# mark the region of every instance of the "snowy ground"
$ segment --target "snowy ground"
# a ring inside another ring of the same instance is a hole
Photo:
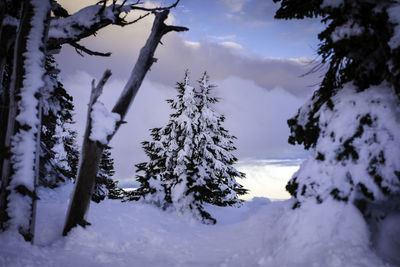
[[[323,205],[305,205],[293,212],[291,200],[272,202],[264,198],[256,198],[248,202],[241,208],[218,208],[212,207],[208,210],[218,219],[217,225],[203,225],[187,217],[161,211],[151,206],[135,202],[123,203],[116,200],[106,200],[98,204],[92,203],[88,219],[93,225],[85,229],[76,227],[65,239],[61,235],[68,199],[72,187],[70,185],[54,190],[41,189],[39,193],[41,199],[38,204],[38,214],[34,247],[7,232],[0,235],[0,267],[27,266],[141,266],[308,266],[395,266],[383,262],[370,247],[369,232],[360,214],[352,206],[339,203],[326,201]],[[382,247],[395,248],[386,237]]]

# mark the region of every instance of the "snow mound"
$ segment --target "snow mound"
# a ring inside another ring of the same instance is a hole
[[[358,93],[352,85],[348,84],[332,98],[332,104],[324,104],[318,114],[321,129],[319,138],[315,147],[309,157],[301,165],[300,169],[294,175],[288,186],[295,191],[294,196],[301,202],[314,197],[319,203],[330,197],[343,201],[353,202],[358,199],[367,199],[373,201],[387,201],[390,197],[400,193],[400,149],[400,126],[399,122],[400,114],[400,103],[393,93],[393,89],[385,86],[375,86]],[[303,117],[308,113],[306,107],[302,112]]]
[[[93,224],[85,229],[80,227],[73,229],[67,237],[63,238],[61,234],[69,197],[72,190],[72,184],[54,190],[44,189],[39,190],[38,212],[35,245],[27,244],[21,237],[10,232],[0,233],[0,266],[88,266],[99,267],[111,265],[115,267],[134,266],[219,266],[294,266],[298,267],[321,266],[391,266],[382,261],[369,246],[369,233],[361,215],[353,206],[332,200],[319,205],[307,203],[295,210],[291,210],[294,200],[272,202],[260,197],[246,203],[240,208],[207,206],[207,210],[219,221],[216,225],[205,225],[192,218],[183,217],[175,213],[164,212],[150,205],[134,201],[122,203],[116,200],[107,199],[99,204],[92,203],[88,219]],[[400,218],[396,217],[387,223],[398,226]]]

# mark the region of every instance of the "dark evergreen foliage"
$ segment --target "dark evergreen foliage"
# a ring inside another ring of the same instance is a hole
[[[112,157],[111,158],[111,153],[109,149],[104,149],[99,166],[99,170],[97,175],[93,193],[92,196],[92,201],[99,203],[99,202],[103,200],[107,197],[111,199],[121,199],[124,195],[124,191],[117,186],[118,182],[113,180],[112,177],[115,173],[114,166],[114,161]]]
[[[288,121],[289,126],[292,134],[288,141],[292,144],[303,144],[306,149],[314,146],[319,136],[318,118],[317,114],[323,104],[331,102],[331,98],[346,82],[352,82],[361,91],[374,85],[378,85],[385,81],[393,85],[398,96],[400,95],[400,47],[392,49],[389,44],[394,32],[394,23],[390,21],[387,11],[394,2],[390,0],[376,0],[372,1],[356,0],[345,0],[339,6],[322,6],[323,0],[274,0],[274,2],[281,2],[281,6],[275,15],[277,19],[302,19],[306,17],[319,17],[327,26],[318,36],[320,43],[317,53],[321,56],[322,64],[326,64],[328,68],[320,87],[313,95],[311,111],[307,115],[309,120],[303,125],[298,125],[299,114]],[[339,32],[341,27],[348,27],[359,28],[359,34],[341,36]]]
[[[76,143],[76,137],[77,133],[68,127],[74,123],[72,115],[74,108],[73,99],[63,87],[63,85],[58,78],[58,70],[53,56],[46,56],[46,70],[48,74],[48,83],[50,87],[44,92],[46,99],[43,109],[41,139],[41,152],[40,163],[39,182],[41,186],[54,187],[69,180],[73,180],[76,176],[79,154]]]

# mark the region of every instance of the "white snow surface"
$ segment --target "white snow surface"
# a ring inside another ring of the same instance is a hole
[[[107,137],[112,134],[115,130],[116,124],[121,118],[119,114],[111,112],[109,112],[102,102],[98,101],[93,104],[91,114],[92,123],[92,127],[89,139],[93,141],[97,141],[105,145],[108,143]]]
[[[337,188],[340,192],[340,197],[346,197],[351,201],[358,198],[360,193],[356,187],[360,182],[373,194],[376,201],[387,200],[387,196],[383,194],[381,189],[371,176],[371,168],[375,167],[375,172],[382,177],[381,186],[389,188],[392,195],[400,193],[400,181],[393,171],[400,170],[399,154],[400,140],[400,127],[399,123],[400,109],[400,103],[393,93],[393,89],[385,85],[375,86],[358,93],[352,84],[345,84],[343,89],[332,98],[335,109],[331,110],[326,104],[322,106],[318,114],[321,127],[321,133],[315,148],[301,165],[300,169],[295,174],[300,189],[307,186],[302,193],[296,196],[301,201],[307,201],[312,196],[318,196],[323,200],[330,197],[331,192]],[[351,144],[358,156],[356,160],[352,158],[337,160],[338,155],[343,151],[344,143],[358,132],[359,120],[368,115],[371,119],[371,126],[364,125],[363,131]],[[300,120],[304,119],[310,106],[306,104],[302,109]],[[384,163],[373,163],[377,158],[383,157]],[[325,160],[317,160],[319,152],[324,156]]]
[[[355,36],[362,35],[363,33],[366,29],[363,27],[354,22],[351,21],[347,23],[336,27],[334,31],[332,32],[331,37],[333,42],[337,42],[337,41]]]
[[[97,23],[100,23],[101,18],[110,20],[110,22],[114,22],[115,16],[111,6],[105,8],[100,16],[99,14],[103,7],[102,5],[92,5],[84,8],[69,17],[53,19],[51,22],[49,32],[49,38],[72,39],[76,38],[82,31],[82,29],[87,29]]]
[[[164,212],[152,205],[136,202],[124,202],[107,199],[99,204],[92,203],[88,218],[92,225],[85,229],[80,227],[73,229],[65,239],[61,234],[72,185],[67,185],[53,190],[40,188],[39,195],[37,221],[35,235],[35,246],[26,242],[16,233],[12,231],[0,233],[0,266],[60,266],[97,266],[145,266],[247,266],[341,266],[393,266],[381,260],[370,246],[368,229],[360,213],[351,205],[329,200],[320,205],[308,203],[296,210],[292,210],[293,201],[272,202],[264,198],[256,198],[244,204],[241,208],[221,207],[208,207],[208,211],[217,219],[217,225],[205,225],[192,218],[173,213]],[[400,220],[399,215],[386,223],[388,230],[395,230]],[[399,230],[396,237],[389,232],[382,234],[399,240]]]

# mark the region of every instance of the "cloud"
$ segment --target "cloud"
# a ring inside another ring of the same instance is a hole
[[[279,88],[269,91],[265,90],[251,81],[242,79],[235,77],[229,77],[228,79],[218,82],[218,86],[215,90],[215,94],[222,100],[216,107],[219,112],[226,115],[226,127],[234,135],[238,138],[235,143],[238,150],[238,155],[240,159],[253,158],[263,159],[268,158],[287,157],[295,155],[301,156],[303,152],[301,148],[289,145],[287,141],[289,134],[289,130],[286,121],[296,113],[298,107],[304,102],[304,98],[295,96]],[[211,82],[213,82],[213,76],[211,76]]]
[[[232,77],[217,83],[211,78],[211,82],[218,85],[214,90],[214,94],[221,99],[215,107],[218,111],[226,116],[225,128],[238,138],[234,143],[238,149],[235,154],[240,160],[249,159],[258,159],[282,157],[287,157],[295,155],[302,156],[304,152],[298,147],[291,146],[287,142],[289,131],[286,125],[286,120],[295,113],[296,109],[305,100],[292,95],[281,89],[267,91],[254,84],[254,82]],[[165,100],[173,97],[177,94],[173,87],[168,87],[159,83],[147,80],[142,85],[126,118],[127,124],[122,125],[109,146],[113,147],[112,153],[115,159],[116,177],[120,179],[130,178],[134,176],[134,165],[147,160],[141,146],[141,141],[150,140],[149,129],[164,126],[168,121],[171,110]],[[76,114],[75,118],[77,122],[74,126],[80,134],[78,141],[81,145],[86,120],[87,106],[90,94],[90,83],[93,77],[86,72],[78,71],[64,80],[64,85],[74,98],[75,110]],[[123,80],[113,78],[105,87],[103,94],[100,99],[110,111],[125,84]],[[197,86],[196,81],[199,77],[191,75],[191,84]],[[176,81],[180,81],[183,77],[183,72],[180,76]]]
[[[222,42],[219,44],[228,48],[239,49],[243,49],[243,46],[237,43],[230,41],[224,41],[226,42]]]
[[[288,164],[277,164],[273,161],[262,161],[241,162],[237,166],[238,169],[246,174],[246,178],[238,181],[245,187],[250,190],[249,194],[244,196],[244,199],[248,199],[254,197],[265,197],[273,199],[286,199],[290,197],[289,193],[285,190],[285,186],[292,176],[294,172],[298,170],[300,164],[300,160],[290,160]]]
[[[316,73],[301,77],[312,68],[311,59],[293,59],[267,58],[246,54],[245,49],[239,49],[241,45],[231,42],[225,42],[221,44],[204,41],[200,42],[188,42],[175,33],[165,37],[163,41],[164,45],[158,47],[155,56],[159,61],[152,66],[147,78],[153,81],[172,87],[185,70],[189,69],[197,78],[205,71],[209,72],[215,80],[223,80],[233,76],[252,81],[259,86],[267,90],[272,90],[277,87],[297,96],[308,96],[320,79],[320,74]],[[78,69],[85,69],[92,75],[98,75],[110,67],[116,77],[123,79],[128,78],[139,51],[148,35],[147,22],[143,22],[143,27],[133,27],[126,32],[122,31],[113,31],[113,28],[107,29],[102,34],[88,42],[88,46],[103,51],[112,51],[113,55],[109,58],[103,58],[86,56],[83,58],[77,55],[73,49],[66,47],[58,58],[61,66],[66,74],[71,73]],[[131,36],[136,38],[129,38],[125,36]]]
[[[224,4],[229,8],[231,12],[240,12],[243,8],[243,7],[246,3],[250,1],[251,0],[221,0],[223,4]]]
[[[212,83],[216,84],[215,94],[221,98],[221,103],[217,107],[220,112],[226,115],[226,128],[237,137],[236,144],[238,150],[236,154],[240,159],[250,158],[260,159],[298,155],[305,153],[299,148],[288,145],[287,140],[289,133],[286,120],[296,113],[297,109],[311,93],[314,87],[320,80],[319,73],[300,77],[313,67],[308,63],[309,59],[299,58],[265,58],[252,54],[235,42],[233,37],[216,39],[212,42],[204,40],[193,42],[184,39],[184,35],[171,33],[163,38],[163,44],[158,47],[155,56],[159,60],[151,68],[126,118],[128,124],[122,126],[111,143],[117,171],[115,176],[120,179],[134,176],[134,165],[147,159],[141,148],[140,142],[149,140],[149,128],[162,126],[168,121],[169,107],[165,100],[175,95],[174,87],[177,81],[181,81],[186,69],[190,70],[193,84],[205,70],[209,73]],[[110,58],[103,58],[86,56],[82,59],[71,47],[64,47],[61,54],[56,57],[61,68],[64,85],[73,94],[76,108],[78,133],[83,133],[92,77],[99,77],[107,67],[113,71],[112,79],[107,85],[101,98],[110,110],[129,76],[140,50],[149,35],[153,18],[149,16],[135,24],[123,28],[111,26],[99,31],[97,36],[86,40],[82,43],[93,49],[114,52]],[[246,5],[242,5],[242,11],[246,11]]]
[[[235,76],[245,80],[250,80],[262,88],[272,90],[277,87],[297,96],[309,95],[314,85],[318,83],[320,78],[318,73],[300,77],[313,67],[309,60],[300,59],[262,58],[249,52],[239,43],[227,40],[220,43],[211,42],[204,40],[197,42],[190,42],[177,33],[170,33],[162,39],[164,45],[160,45],[157,49],[155,56],[159,60],[152,67],[146,78],[168,86],[172,86],[187,68],[196,76],[200,76],[202,72],[207,71],[213,76],[214,80],[224,80],[231,76]],[[144,44],[150,32],[153,17],[149,16],[135,24],[122,28],[115,26],[109,26],[99,32],[96,37],[92,37],[81,42],[90,48],[101,51],[110,51],[114,54],[109,58],[103,58],[87,56],[82,58],[70,47],[66,46],[58,57],[58,61],[65,74],[73,73],[76,69],[84,69],[93,76],[100,75],[106,68],[110,68],[116,77],[126,80],[129,76],[138,55],[140,49]],[[169,23],[175,20],[172,15]],[[136,17],[138,13],[130,15]]]
[[[202,72],[207,71],[216,80],[223,80],[233,76],[252,81],[259,86],[267,90],[272,90],[277,87],[287,91],[291,94],[298,96],[303,95],[309,95],[314,88],[312,87],[319,82],[319,74],[315,73],[302,77],[301,76],[306,73],[312,68],[311,59],[296,59],[262,58],[258,56],[248,55],[244,49],[236,49],[243,46],[232,42],[230,43],[219,44],[205,41],[196,43],[195,47],[183,41],[180,37],[175,35],[165,39],[165,46],[159,48],[156,55],[159,59],[159,62],[153,66],[152,70],[149,74],[149,79],[165,84],[174,84],[177,76],[178,78],[185,69],[189,69],[195,76],[199,76]]]
[[[219,36],[211,35],[207,36],[208,38],[212,40],[223,41],[231,40],[231,41],[235,39],[236,39],[236,35],[232,34],[233,35],[225,35]]]

